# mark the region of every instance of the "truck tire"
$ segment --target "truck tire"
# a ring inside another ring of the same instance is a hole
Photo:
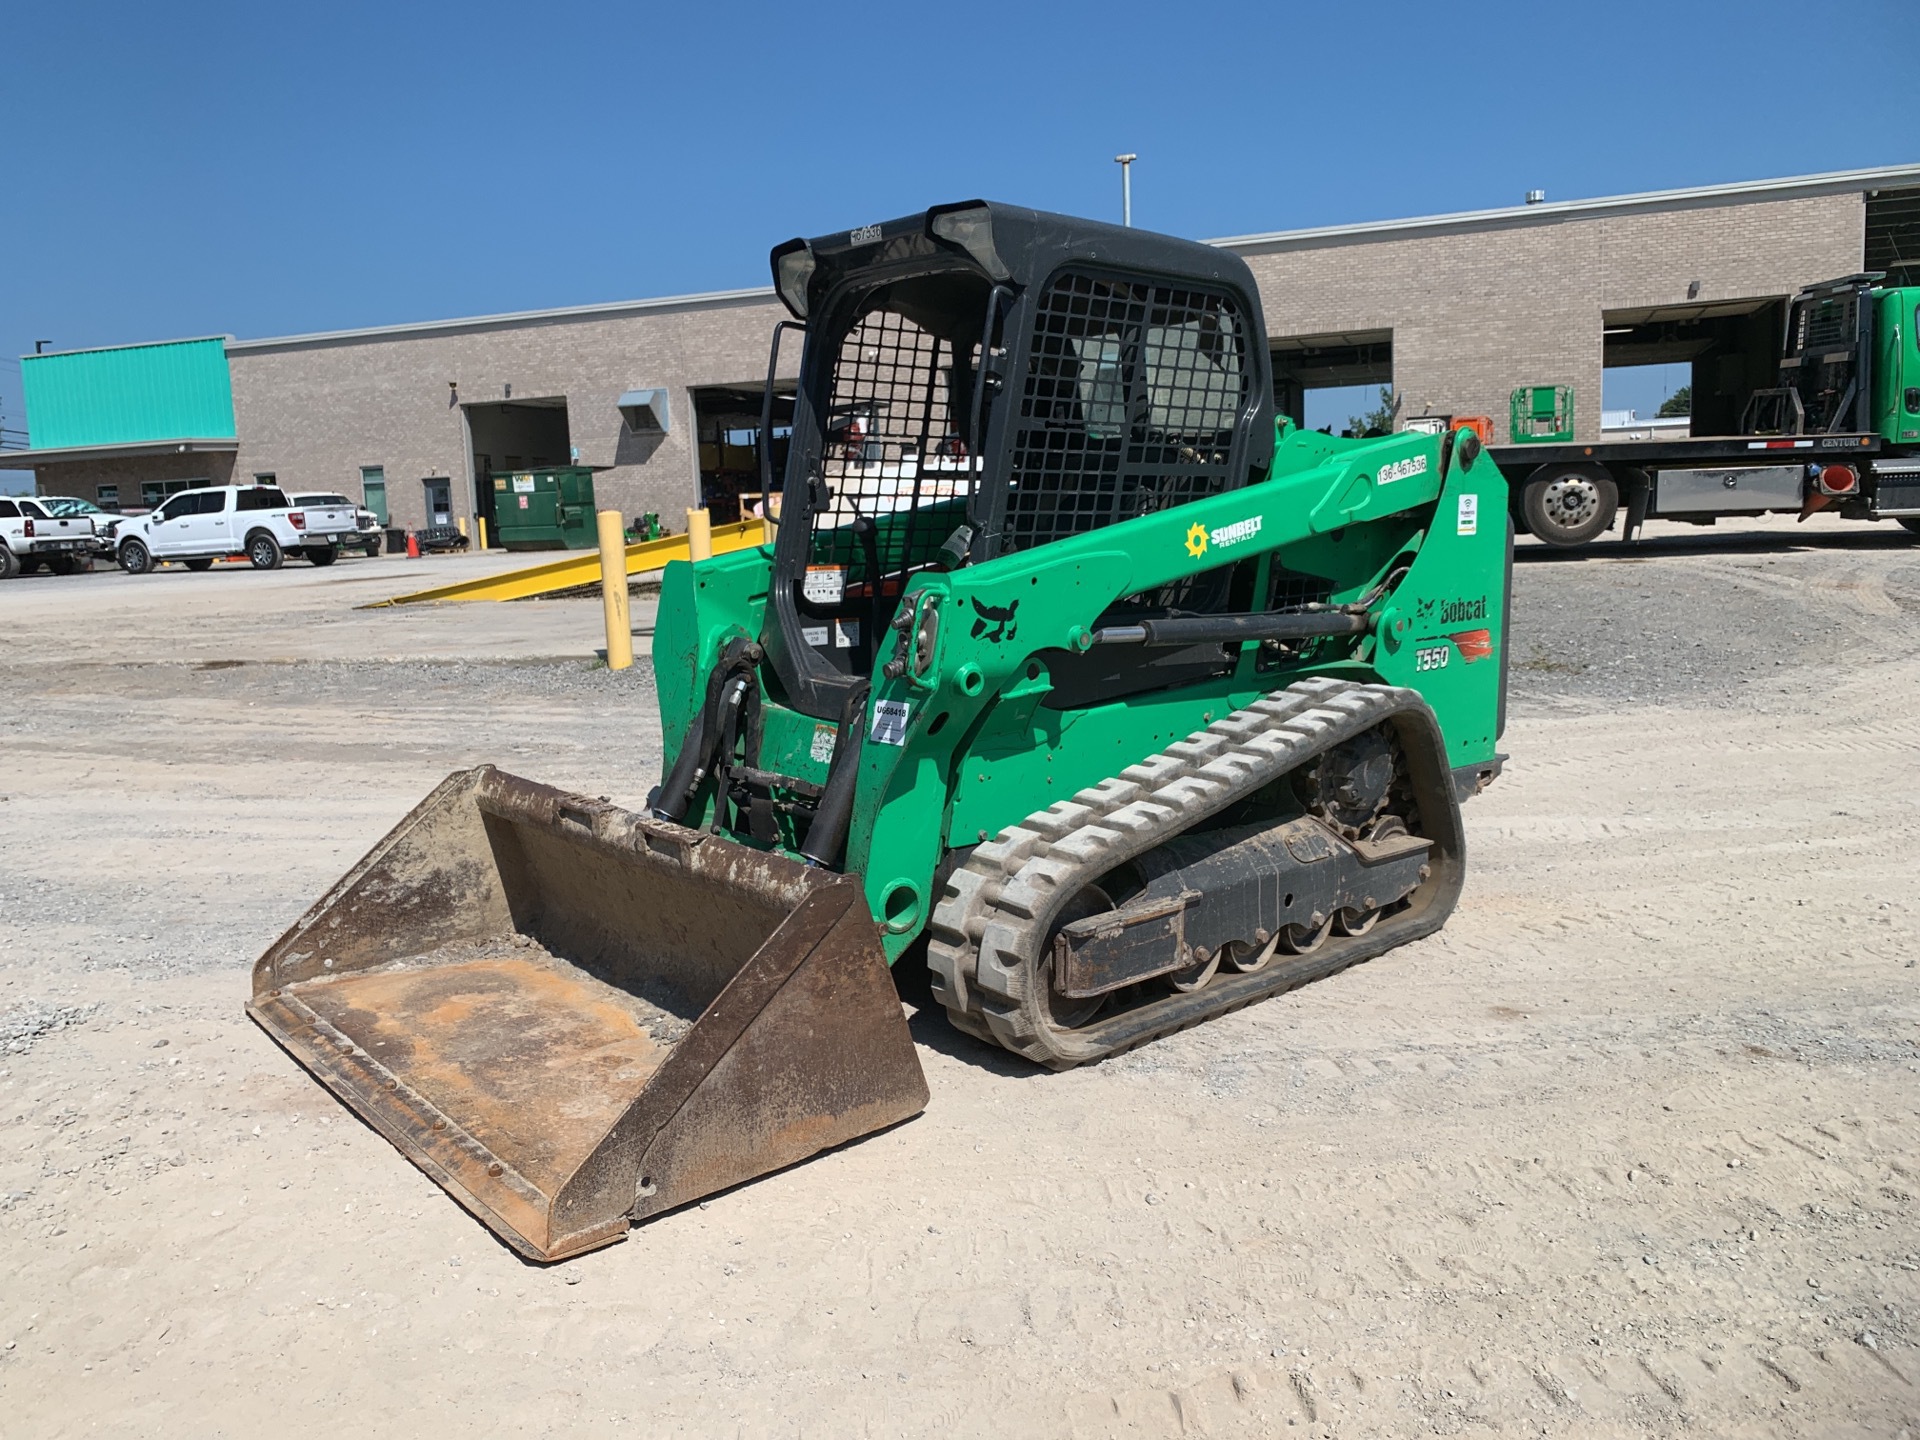
[[[43,567],[45,559],[30,556],[20,560],[20,574],[25,575],[37,574]]]
[[[260,570],[273,570],[281,567],[284,557],[282,549],[275,538],[267,531],[256,531],[247,538],[247,556],[253,568]]]
[[[197,573],[209,571],[215,562],[209,557],[199,557],[201,558],[188,559],[183,562],[188,570]]]
[[[78,573],[86,567],[83,557],[63,554],[49,557],[46,563],[51,574],[58,576],[66,576]]]
[[[330,546],[311,546],[304,549],[303,554],[310,563],[317,567],[323,567],[331,565],[337,557],[336,551]]]
[[[1547,545],[1570,549],[1587,543],[1612,527],[1620,500],[1616,481],[1603,468],[1595,466],[1558,465],[1541,467],[1526,481],[1522,494],[1522,514],[1531,533]]]
[[[120,545],[117,557],[121,567],[127,574],[136,575],[150,573],[154,568],[150,550],[138,539],[128,539]]]
[[[1920,535],[1920,517],[1900,517],[1897,523],[1911,533]]]
[[[0,542],[0,581],[14,578],[20,573],[20,563],[18,558],[14,553],[4,542]]]
[[[378,557],[382,551],[382,540],[377,536],[364,543],[364,553],[367,558]]]

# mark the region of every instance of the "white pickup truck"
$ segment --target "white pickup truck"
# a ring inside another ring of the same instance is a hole
[[[332,564],[339,546],[357,531],[353,505],[294,507],[279,488],[267,486],[225,486],[177,492],[151,513],[122,523],[118,528],[116,553],[121,567],[131,574],[149,573],[160,562],[181,561],[190,570],[207,570],[217,558],[245,555],[256,569],[278,569],[288,551],[300,555],[318,567]]]
[[[92,520],[83,516],[60,517],[52,513],[37,497],[0,497],[0,580],[46,567],[56,574],[69,574],[89,564],[98,544]]]

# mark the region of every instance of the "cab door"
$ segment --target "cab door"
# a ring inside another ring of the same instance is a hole
[[[197,492],[182,492],[171,497],[152,513],[148,525],[148,548],[155,557],[194,553],[195,527],[201,495]]]
[[[200,502],[194,521],[196,538],[203,550],[225,552],[233,549],[233,527],[235,518],[229,507],[230,492],[222,490],[201,493]]]

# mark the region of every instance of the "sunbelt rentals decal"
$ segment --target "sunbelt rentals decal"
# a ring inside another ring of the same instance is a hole
[[[1200,558],[1210,549],[1225,549],[1241,544],[1259,534],[1262,528],[1263,517],[1253,516],[1210,530],[1197,522],[1192,525],[1186,535],[1186,550],[1191,557]]]

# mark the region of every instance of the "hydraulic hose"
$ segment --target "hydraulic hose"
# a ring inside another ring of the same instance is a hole
[[[870,686],[864,683],[853,688],[844,703],[826,785],[800,853],[809,864],[822,868],[837,868],[844,853],[864,740],[866,709]]]

